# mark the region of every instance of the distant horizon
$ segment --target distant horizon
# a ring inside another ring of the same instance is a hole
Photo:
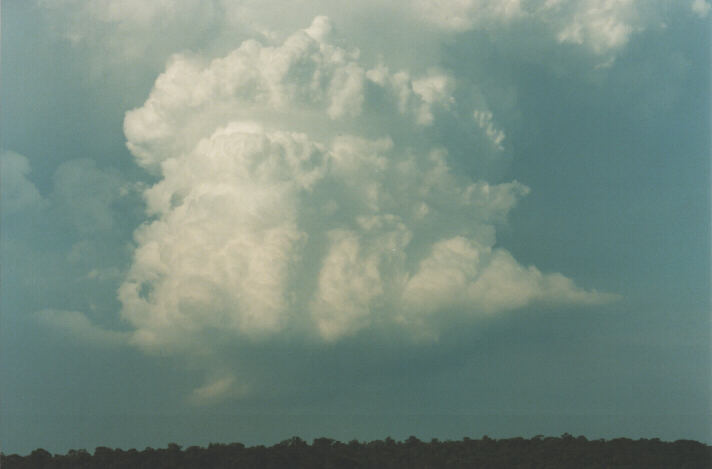
[[[685,440],[666,442],[656,439],[638,439],[589,440],[582,436],[564,434],[558,437],[547,437],[496,439],[484,435],[481,439],[437,440],[423,441],[414,436],[400,441],[389,438],[364,442],[353,440],[345,442],[327,438],[315,438],[311,443],[295,436],[269,446],[247,446],[240,443],[210,443],[207,447],[193,446],[186,448],[174,443],[168,444],[166,448],[120,449],[97,447],[93,454],[85,450],[72,450],[65,454],[52,454],[40,448],[26,456],[0,454],[0,464],[16,467],[144,467],[169,467],[173,469],[201,467],[237,467],[256,468],[285,466],[307,468],[334,467],[474,467],[482,466],[507,468],[512,467],[573,467],[585,468],[612,467],[667,468],[671,467],[706,468],[712,460],[712,447],[695,441]]]
[[[166,448],[169,443],[180,444],[184,449],[191,446],[206,446],[210,443],[240,443],[250,446],[264,445],[270,446],[295,436],[309,442],[316,438],[331,438],[345,443],[352,440],[365,441],[381,440],[387,437],[400,441],[414,435],[425,442],[435,438],[441,440],[481,439],[484,435],[496,439],[546,437],[558,437],[567,433],[575,437],[584,436],[589,440],[627,438],[634,440],[643,439],[659,439],[663,441],[691,440],[712,446],[712,439],[703,416],[693,420],[691,415],[642,417],[598,416],[512,415],[370,415],[204,415],[197,419],[186,416],[125,415],[104,417],[82,418],[82,424],[72,429],[80,436],[62,435],[66,438],[77,438],[74,443],[58,438],[72,416],[37,417],[44,423],[45,445],[27,446],[27,439],[19,432],[10,432],[12,428],[22,430],[21,417],[4,415],[3,435],[14,435],[0,445],[0,453],[28,455],[34,449],[42,448],[54,454],[64,454],[71,449],[91,451],[100,446],[118,449]],[[637,430],[641,425],[656,426],[667,425],[656,434],[648,434]],[[112,428],[113,437],[103,440],[93,435],[106,426]],[[687,433],[691,420],[698,430]],[[599,431],[582,432],[577,430],[588,429],[599,426]],[[522,428],[517,435],[504,428]],[[46,443],[51,440],[60,441],[54,446]],[[17,441],[25,441],[24,446],[18,446]],[[88,441],[84,446],[78,445],[79,441]]]

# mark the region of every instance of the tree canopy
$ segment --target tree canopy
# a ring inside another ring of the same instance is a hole
[[[665,442],[655,439],[638,439],[589,440],[584,437],[565,434],[560,437],[546,437],[538,435],[530,439],[521,438],[495,439],[485,436],[480,439],[465,438],[458,441],[442,441],[435,439],[425,443],[413,435],[402,442],[389,438],[367,442],[352,441],[345,443],[328,438],[315,438],[311,444],[296,436],[269,447],[261,445],[248,447],[240,443],[224,444],[212,443],[205,447],[192,446],[185,449],[173,442],[163,449],[126,450],[97,447],[92,454],[84,450],[71,450],[64,454],[52,454],[43,449],[37,449],[27,456],[0,454],[0,466],[8,469],[43,468],[132,468],[136,469],[183,468],[219,469],[228,468],[404,468],[415,469],[438,468],[580,468],[653,468],[706,469],[712,467],[712,447],[696,441],[684,440]]]

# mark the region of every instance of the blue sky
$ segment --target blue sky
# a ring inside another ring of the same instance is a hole
[[[342,438],[505,436],[572,433],[594,438],[623,436],[710,440],[710,5],[704,1],[574,1],[362,2],[359,7],[332,2],[95,2],[46,0],[5,3],[2,13],[1,130],[2,245],[0,354],[1,438],[3,451],[26,453],[39,446],[53,451],[100,446],[138,447],[230,441],[272,443],[294,435]]]

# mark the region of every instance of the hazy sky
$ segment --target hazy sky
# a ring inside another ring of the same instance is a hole
[[[138,447],[219,442],[273,443],[294,435],[368,439],[394,437],[449,438],[573,433],[591,438],[625,436],[712,441],[710,390],[710,4],[704,0],[539,0],[393,1],[162,0],[156,1],[6,0],[2,8],[1,149],[2,229],[0,347],[0,440],[4,453],[105,446]]]

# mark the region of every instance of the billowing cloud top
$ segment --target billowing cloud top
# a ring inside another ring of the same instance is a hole
[[[582,304],[606,301],[609,295],[583,290],[566,277],[519,264],[506,250],[495,247],[495,228],[529,189],[516,181],[492,185],[457,173],[448,165],[448,141],[423,143],[418,137],[442,115],[455,112],[455,81],[447,72],[434,69],[421,76],[360,61],[358,50],[341,48],[333,43],[330,20],[317,16],[308,28],[295,32],[278,45],[264,45],[251,39],[222,58],[209,61],[183,54],[174,56],[142,107],[129,111],[124,122],[128,145],[140,165],[160,176],[160,180],[144,192],[151,221],[137,230],[133,264],[119,292],[123,316],[135,329],[131,340],[145,350],[214,355],[234,341],[259,342],[282,336],[329,342],[377,329],[401,330],[415,338],[436,338],[451,317],[478,318],[540,302]],[[491,111],[471,108],[466,115],[472,131],[496,155],[506,135],[494,126]],[[228,388],[233,378],[221,376],[214,387]]]

